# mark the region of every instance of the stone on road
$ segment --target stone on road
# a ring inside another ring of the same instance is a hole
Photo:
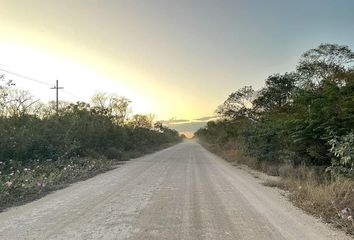
[[[209,152],[193,141],[186,141],[172,147],[150,155],[132,160],[118,168],[82,182],[76,183],[66,188],[50,194],[38,200],[19,207],[14,207],[0,214],[0,239],[85,239],[169,239],[208,239],[212,240],[245,239],[253,240],[280,239],[306,240],[311,239],[352,239],[343,233],[334,230],[291,205],[276,189],[263,186],[260,181],[241,169],[236,168]]]

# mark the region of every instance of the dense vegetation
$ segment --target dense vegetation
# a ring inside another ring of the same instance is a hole
[[[35,197],[42,193],[47,191],[111,168],[116,161],[129,159],[155,150],[180,140],[177,132],[163,126],[158,122],[153,125],[153,117],[148,115],[134,115],[129,118],[129,100],[123,97],[99,93],[94,96],[90,104],[82,102],[72,103],[60,102],[59,110],[56,114],[55,103],[43,104],[38,102],[27,92],[16,89],[13,83],[1,76],[0,83],[0,208],[17,201],[31,197]]]
[[[247,86],[230,94],[226,101],[217,110],[220,120],[208,122],[207,126],[197,131],[196,136],[201,140],[220,152],[233,151],[240,158],[247,156],[243,162],[276,175],[291,176],[304,180],[289,185],[296,192],[295,197],[299,203],[307,206],[303,207],[312,212],[322,212],[320,216],[332,221],[338,210],[347,207],[354,207],[353,196],[354,186],[350,180],[343,180],[343,177],[349,179],[354,177],[354,53],[349,47],[332,44],[322,44],[318,47],[310,50],[302,55],[294,72],[270,75],[266,80],[264,88],[255,92],[251,86]],[[308,179],[307,175],[315,176],[316,180]],[[322,189],[320,194],[314,196],[318,189]],[[338,181],[347,181],[341,185]],[[311,170],[311,174],[303,173]],[[308,184],[313,180],[313,184]]]
[[[206,127],[196,132],[197,137],[222,145],[230,141],[234,141],[242,152],[261,161],[277,164],[281,163],[315,165],[328,166],[334,175],[343,175],[354,176],[354,141],[353,137],[354,121],[354,54],[348,47],[329,44],[322,44],[318,48],[310,50],[303,55],[299,62],[296,72],[282,74],[274,74],[266,79],[265,87],[256,93],[251,86],[247,86],[231,94],[225,102],[217,110],[221,117],[219,121],[209,122]]]

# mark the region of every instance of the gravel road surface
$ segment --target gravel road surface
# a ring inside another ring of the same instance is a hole
[[[113,170],[47,195],[41,199],[19,207],[12,208],[0,214],[0,238],[5,240],[18,239],[138,239],[170,240],[177,239],[207,239],[214,240],[243,239],[256,240],[277,239],[310,240],[333,239],[353,239],[309,216],[293,206],[280,194],[279,190],[263,186],[260,181],[245,171],[232,166],[223,160],[210,153],[194,141],[186,141],[172,147],[150,155],[132,160]]]

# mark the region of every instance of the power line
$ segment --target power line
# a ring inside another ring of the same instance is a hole
[[[0,68],[0,71],[8,73],[12,75],[13,75],[26,79],[39,83],[44,85],[51,86],[53,85],[51,84],[46,82],[33,78],[25,76],[21,74],[20,74],[10,71],[3,69]]]
[[[52,87],[53,85],[47,82],[42,81],[37,79],[20,74],[15,72],[0,68],[0,71],[14,75],[18,77],[30,80],[44,85]],[[86,101],[85,100],[66,90],[64,90],[62,91],[69,95],[73,97],[82,101]]]
[[[62,90],[63,92],[73,97],[82,101],[86,101],[84,99],[75,95],[70,92],[69,92],[66,90]]]

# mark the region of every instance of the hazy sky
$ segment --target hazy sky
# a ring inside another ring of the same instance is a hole
[[[180,118],[190,120],[212,115],[216,107],[224,101],[231,92],[245,85],[252,85],[257,89],[262,87],[265,78],[271,74],[293,70],[300,55],[306,50],[316,47],[321,43],[336,43],[348,45],[354,49],[354,0],[235,0],[231,1],[155,0],[128,1],[110,0],[33,0],[29,1],[7,0],[0,0],[0,68],[12,71],[50,83],[58,79],[68,92],[76,96],[74,97],[66,92],[61,93],[62,98],[72,100],[86,100],[97,91],[115,92],[133,99],[133,109],[137,112],[148,112],[155,113],[159,119]],[[43,100],[54,99],[54,92],[46,85],[36,83],[7,74],[11,78],[15,79],[18,86],[28,89]]]

